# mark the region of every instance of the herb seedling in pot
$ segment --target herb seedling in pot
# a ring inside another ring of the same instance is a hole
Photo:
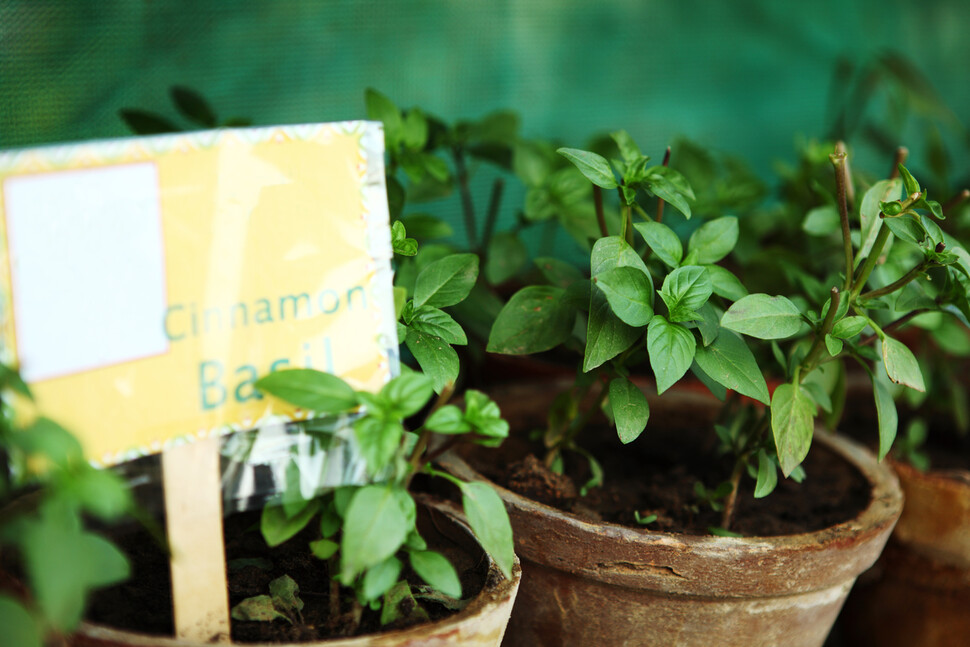
[[[269,546],[280,545],[316,520],[320,534],[307,548],[314,556],[328,563],[331,580],[329,600],[331,616],[349,615],[351,624],[358,626],[365,608],[380,612],[381,624],[427,620],[419,600],[433,599],[454,605],[463,595],[458,573],[444,555],[431,549],[416,527],[417,503],[410,487],[415,475],[422,473],[452,482],[460,490],[462,506],[472,532],[507,577],[511,577],[514,557],[510,524],[501,499],[487,483],[465,482],[434,468],[431,460],[454,442],[461,439],[494,447],[509,433],[497,405],[481,392],[469,390],[463,394],[463,406],[450,403],[459,366],[451,343],[465,344],[464,332],[444,310],[465,298],[477,278],[477,256],[461,253],[432,262],[416,278],[414,297],[402,304],[399,331],[426,368],[425,374],[408,369],[375,393],[356,390],[337,376],[309,369],[289,369],[270,373],[255,384],[260,390],[314,413],[329,415],[352,414],[354,434],[367,468],[366,484],[341,487],[309,501],[294,493],[284,496],[284,504],[263,509],[261,531]],[[297,584],[281,578],[271,583],[269,594],[248,599],[233,608],[234,618],[248,620],[281,618],[289,622],[301,622]],[[406,566],[431,588],[411,587],[406,580]]]

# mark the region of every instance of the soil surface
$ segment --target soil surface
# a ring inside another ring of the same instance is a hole
[[[302,623],[290,624],[280,618],[267,623],[232,620],[231,633],[233,642],[290,642],[313,641],[399,629],[421,621],[401,622],[381,627],[380,612],[364,609],[359,626],[354,627],[350,591],[342,590],[339,615],[330,614],[330,578],[326,562],[313,558],[306,544],[319,537],[318,524],[312,521],[304,531],[273,550],[267,547],[259,531],[259,512],[233,515],[226,519],[225,532],[230,608],[248,597],[269,594],[269,581],[286,574],[300,586],[298,596],[304,603]],[[133,530],[116,539],[131,560],[133,573],[128,582],[97,592],[94,596],[87,615],[87,620],[117,628],[152,634],[172,636],[173,630],[172,604],[167,556],[152,537],[140,530]],[[431,511],[419,515],[419,529],[431,548],[444,554],[460,574],[465,599],[473,597],[486,585],[488,565],[481,550],[439,512]],[[419,601],[433,621],[457,612],[437,602],[423,599]],[[424,583],[405,567],[406,578],[416,586]]]
[[[722,527],[722,514],[700,500],[694,489],[699,480],[710,491],[729,478],[733,466],[730,457],[718,455],[712,423],[693,412],[664,412],[653,409],[646,431],[632,444],[621,446],[614,430],[605,423],[585,429],[578,442],[602,464],[605,484],[581,495],[582,486],[590,479],[589,462],[577,453],[566,453],[564,474],[551,472],[543,465],[543,447],[514,434],[501,448],[490,450],[477,449],[464,455],[471,465],[489,478],[515,492],[589,520],[639,527],[633,512],[643,518],[656,514],[656,520],[645,527],[654,530],[693,534],[708,534],[712,527]],[[852,519],[870,503],[869,483],[854,467],[820,444],[813,447],[804,465],[807,477],[801,485],[780,476],[776,491],[764,499],[753,498],[754,479],[744,476],[730,530],[748,536],[775,536],[816,531]],[[523,431],[539,422],[533,418],[519,425]]]

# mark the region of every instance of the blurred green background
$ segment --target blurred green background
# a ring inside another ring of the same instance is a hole
[[[886,150],[903,141],[915,149],[914,165],[919,168],[920,151],[934,139],[945,144],[954,165],[965,169],[968,149],[963,123],[970,117],[970,89],[965,66],[970,57],[970,6],[962,0],[819,0],[802,3],[763,0],[707,1],[618,0],[608,3],[573,0],[357,1],[263,0],[0,0],[0,148],[127,135],[117,110],[133,106],[175,116],[166,90],[177,83],[199,90],[223,116],[242,115],[261,125],[364,118],[363,89],[374,86],[403,107],[417,105],[446,119],[475,118],[502,107],[521,112],[523,133],[581,147],[592,134],[624,127],[656,159],[676,135],[685,135],[704,145],[743,156],[764,177],[774,161],[793,157],[795,136],[845,135],[861,149],[859,154],[889,165]],[[899,75],[916,72],[929,87],[911,97],[912,83],[900,83]],[[855,107],[840,132],[838,113],[848,96]]]

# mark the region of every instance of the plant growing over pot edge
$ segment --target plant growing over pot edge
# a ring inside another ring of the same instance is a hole
[[[260,528],[270,547],[284,543],[318,517],[321,537],[308,546],[314,556],[328,562],[332,579],[330,597],[332,616],[340,615],[340,585],[353,592],[349,616],[356,625],[365,606],[380,612],[383,625],[405,618],[414,621],[427,618],[402,577],[403,555],[419,578],[448,598],[461,598],[462,592],[457,572],[443,555],[430,550],[416,528],[416,503],[409,488],[415,475],[423,473],[450,481],[460,489],[463,509],[473,533],[507,578],[512,578],[513,552],[511,528],[502,501],[490,486],[478,482],[467,483],[433,467],[431,460],[458,440],[466,440],[495,447],[508,434],[508,424],[502,419],[498,406],[480,391],[465,390],[463,408],[449,403],[457,376],[457,357],[450,345],[467,343],[463,330],[443,309],[462,301],[476,282],[478,261],[474,254],[457,254],[434,261],[417,275],[413,297],[401,306],[400,338],[412,340],[415,354],[426,368],[427,374],[406,370],[375,394],[354,389],[337,376],[310,369],[282,369],[266,375],[255,384],[259,390],[313,412],[334,415],[358,412],[352,428],[367,466],[367,485],[342,487],[308,501],[295,492],[284,496],[283,505],[264,508]],[[243,620],[283,618],[294,621],[292,585],[283,581],[276,583],[277,594],[248,599],[233,609],[233,617]],[[432,444],[435,433],[448,439],[443,443]],[[420,422],[411,430],[405,427],[419,415]]]
[[[661,394],[691,371],[722,399],[727,388],[766,405],[743,424],[717,428],[720,444],[734,456],[734,466],[724,498],[723,529],[729,528],[740,481],[746,472],[756,480],[755,497],[767,496],[776,486],[778,467],[785,476],[796,475],[810,447],[817,411],[831,410],[840,397],[842,362],[851,356],[872,375],[879,422],[880,458],[889,450],[896,433],[896,408],[883,382],[875,378],[877,366],[894,382],[922,391],[923,378],[911,350],[888,334],[918,314],[935,310],[967,318],[970,257],[960,244],[946,237],[936,223],[944,214],[901,164],[901,179],[881,181],[867,191],[859,206],[859,230],[854,238],[851,232],[844,148],[831,156],[836,173],[843,273],[824,301],[813,303],[801,298],[748,293],[739,278],[715,264],[729,253],[739,238],[736,219],[727,216],[706,223],[692,234],[686,249],[674,231],[649,216],[637,200],[642,190],[667,201],[689,217],[690,188],[680,175],[664,166],[651,166],[625,132],[614,134],[622,159],[610,162],[597,154],[573,149],[560,149],[594,185],[594,196],[604,190],[617,190],[623,216],[619,235],[608,235],[598,207],[603,237],[592,247],[590,279],[561,268],[545,285],[527,287],[514,295],[495,322],[489,342],[489,351],[512,354],[534,353],[572,342],[583,349],[582,371],[572,392],[564,394],[552,412],[544,437],[547,466],[560,469],[563,449],[585,453],[575,439],[594,408],[602,403],[615,422],[621,442],[632,442],[645,428],[650,411],[643,393],[628,379],[632,365],[649,363]],[[888,242],[894,238],[919,250],[920,262],[885,283],[868,285]],[[786,379],[770,395],[761,368],[741,334],[769,345],[766,354],[776,360]],[[930,268],[942,268],[947,281],[932,300],[916,301],[897,297],[911,284],[922,285]],[[581,410],[578,403],[598,384],[593,407]],[[588,456],[596,485],[599,480],[594,457]],[[889,321],[880,322],[880,310],[889,310]],[[634,212],[644,220],[634,224]],[[872,349],[878,340],[881,354]]]

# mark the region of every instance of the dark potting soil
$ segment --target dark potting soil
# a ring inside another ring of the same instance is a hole
[[[384,626],[380,625],[380,612],[364,609],[358,627],[352,619],[351,593],[342,590],[339,615],[330,614],[330,577],[326,562],[312,557],[307,543],[320,537],[316,524],[311,522],[305,530],[277,548],[268,548],[259,533],[259,512],[233,515],[224,520],[230,608],[250,596],[269,594],[269,581],[286,574],[300,586],[298,596],[304,603],[302,623],[292,625],[280,619],[269,622],[230,621],[233,642],[261,642],[272,643],[314,641],[400,629],[421,621],[403,621]],[[144,531],[133,530],[115,538],[132,562],[132,576],[126,583],[96,592],[87,613],[88,621],[134,632],[173,636],[171,585],[167,555],[155,540]],[[486,585],[488,565],[481,550],[438,512],[430,511],[419,514],[419,529],[431,548],[445,555],[459,572],[465,599],[473,597]],[[433,621],[457,612],[438,602],[424,599],[420,603]],[[407,580],[416,586],[424,583],[406,569]]]
[[[709,424],[698,424],[695,416],[688,414],[678,417],[665,416],[662,421],[651,419],[646,431],[635,442],[622,447],[613,428],[603,425],[585,430],[581,443],[602,464],[605,485],[591,489],[582,497],[581,488],[591,478],[588,461],[576,453],[566,453],[564,474],[553,473],[543,465],[541,446],[518,437],[509,438],[498,450],[478,450],[465,456],[473,466],[489,478],[515,492],[592,521],[603,521],[639,528],[634,512],[644,518],[655,514],[657,520],[647,525],[647,529],[692,534],[708,534],[710,528],[722,526],[721,512],[698,500],[694,485],[700,480],[710,491],[729,478],[733,466],[730,458],[717,455],[716,438]],[[744,476],[730,530],[748,536],[774,536],[816,531],[852,519],[870,503],[869,484],[861,473],[824,446],[816,445],[803,465],[808,476],[801,485],[780,476],[776,490],[764,499],[753,498],[754,479]]]

